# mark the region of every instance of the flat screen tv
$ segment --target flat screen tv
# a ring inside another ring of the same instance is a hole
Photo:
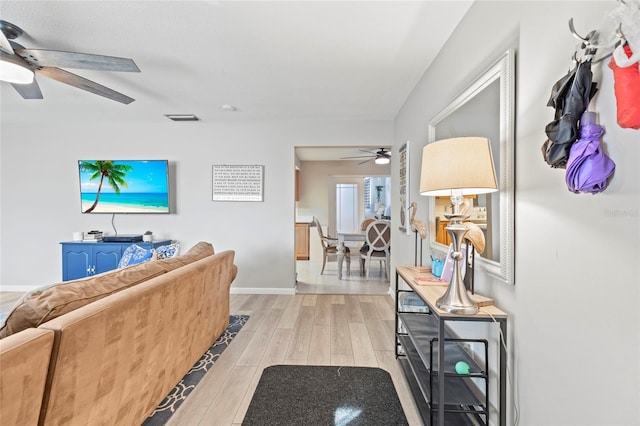
[[[121,213],[142,213],[165,214],[170,213],[168,182],[168,160],[79,160],[78,164],[82,213],[106,213],[110,214]]]

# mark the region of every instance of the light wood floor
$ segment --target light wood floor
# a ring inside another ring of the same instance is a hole
[[[394,353],[394,314],[393,299],[387,295],[343,295],[299,294],[294,296],[272,295],[232,295],[230,313],[250,315],[250,319],[241,330],[211,369],[168,422],[168,426],[224,426],[241,424],[263,369],[271,365],[285,364],[369,366],[382,368],[391,374],[401,402],[410,425],[422,425],[420,418]],[[9,311],[21,293],[0,292],[0,306],[3,311]]]
[[[169,426],[201,425],[212,426],[241,424],[263,369],[267,366],[281,364],[367,366],[382,368],[391,374],[410,425],[423,425],[394,354],[394,314],[393,301],[390,296],[370,295],[313,295],[288,296],[278,295],[231,295],[231,314],[247,314],[252,316],[211,369],[168,422]]]

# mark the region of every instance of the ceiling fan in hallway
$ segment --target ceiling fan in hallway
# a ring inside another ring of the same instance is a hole
[[[13,40],[17,38],[23,34],[23,29],[9,22],[0,19],[0,80],[9,82],[24,99],[44,99],[34,74],[50,78],[69,85],[124,104],[132,103],[134,99],[114,90],[60,68],[73,68],[103,71],[140,72],[140,70],[132,59],[83,53],[41,49],[27,49]]]
[[[369,161],[374,160],[376,164],[389,164],[391,157],[391,152],[384,148],[380,148],[379,150],[375,152],[366,150],[358,150],[369,154],[367,155],[347,157],[341,157],[341,159],[347,159],[368,158],[358,164],[363,164]]]

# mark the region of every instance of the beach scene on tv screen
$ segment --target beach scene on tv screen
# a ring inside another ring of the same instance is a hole
[[[169,213],[168,178],[167,161],[161,160],[80,160],[79,165],[81,200],[81,208],[83,213]]]

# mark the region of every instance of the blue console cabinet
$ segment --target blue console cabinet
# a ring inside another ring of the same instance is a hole
[[[172,240],[159,240],[151,242],[137,242],[133,243],[129,242],[124,243],[120,242],[85,242],[79,241],[61,242],[62,250],[62,277],[63,281],[75,280],[108,271],[117,268],[123,253],[130,245],[135,244],[146,249],[156,248],[161,246],[170,244]]]

